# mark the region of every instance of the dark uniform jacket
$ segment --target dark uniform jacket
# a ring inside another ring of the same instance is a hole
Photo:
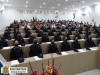
[[[55,35],[54,39],[56,40],[54,41],[61,41],[61,37],[59,35]]]
[[[71,40],[70,36],[69,35],[65,35],[66,38],[67,36],[67,40]]]
[[[78,37],[78,39],[81,39],[81,36],[78,34],[79,35],[75,35],[74,39],[76,37]]]
[[[15,47],[11,49],[10,56],[11,61],[12,60],[16,60],[20,57],[23,57],[23,52],[21,47],[16,47],[18,48]]]
[[[48,32],[48,29],[46,28],[44,28],[43,32]]]
[[[34,56],[39,56],[37,55],[42,54],[42,50],[40,45],[38,44],[35,46],[34,44],[30,46],[29,56],[31,57]]]
[[[38,37],[42,37],[43,35],[44,34],[40,32],[39,34],[38,32]]]
[[[95,47],[97,45],[95,45],[93,40],[91,39],[86,39],[86,47]]]
[[[32,44],[35,37],[33,36],[31,36],[28,40],[28,44]]]
[[[61,45],[62,51],[69,51],[70,50],[70,46],[68,41],[64,41],[64,43],[63,41]]]
[[[25,44],[25,43],[24,39],[20,36],[21,37],[17,37],[16,41],[17,39],[19,43],[19,45]]]
[[[72,45],[72,46],[74,50],[77,49],[81,49],[80,43],[78,41],[74,41]]]
[[[5,39],[11,40],[10,34],[6,33],[4,33],[3,37],[4,35],[4,39]]]
[[[49,42],[49,40],[48,36],[44,35],[42,37],[42,42]]]
[[[54,33],[50,31],[49,33],[48,31],[48,36],[54,36]]]
[[[56,53],[58,50],[57,45],[55,44],[50,44],[48,49],[48,53]]]
[[[0,46],[3,47],[7,47],[8,45],[6,40],[5,39],[1,39],[3,40],[0,40]]]
[[[26,36],[24,37],[29,38],[31,34],[31,33],[32,32],[26,32]]]

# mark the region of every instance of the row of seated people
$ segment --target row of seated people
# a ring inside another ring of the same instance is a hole
[[[39,41],[38,41],[40,45],[42,42],[49,42],[50,41],[50,39],[45,32],[42,35]],[[17,37],[15,38],[15,40],[18,40],[20,45],[25,45],[25,39],[24,40],[20,33],[17,34]],[[54,38],[55,41],[62,41],[63,40],[63,37],[60,36],[59,32],[56,33],[56,35],[54,37],[51,37]],[[7,44],[2,44],[4,42],[4,43],[7,43],[7,41],[5,40],[5,37],[3,35],[1,35],[1,40],[0,41],[3,41],[1,42],[2,47],[6,47],[7,46]],[[32,44],[32,40],[34,40],[34,38],[36,38],[35,36],[33,36],[33,34],[30,34],[30,36],[28,40],[28,44]],[[74,36],[74,38],[72,39],[73,40],[75,37],[78,37],[78,39],[81,39],[82,36],[79,35],[79,32],[77,32],[77,34]],[[64,37],[67,37],[68,40],[71,40],[70,36],[68,35],[68,32],[66,33],[66,35],[64,35]],[[87,35],[85,36],[85,39],[88,38],[88,37],[90,34]],[[98,41],[100,41],[98,40]],[[6,42],[5,41],[6,41]]]
[[[5,31],[4,34],[4,38],[10,40],[10,39],[15,38],[15,40],[18,34],[19,32],[20,34],[19,30],[17,30],[15,32],[14,31],[14,37],[11,37],[11,35],[12,35],[13,35],[13,34],[9,35],[11,34],[8,33],[10,32]],[[74,33],[74,36],[76,34],[77,36],[78,31],[71,33],[73,32],[69,31],[65,32],[67,33],[63,32],[60,32],[59,30],[59,34],[62,35],[72,35]],[[25,38],[29,38],[31,34],[30,30],[28,30],[25,35]],[[51,29],[48,33],[48,36],[55,36],[55,34]],[[38,34],[37,37],[42,37],[43,33],[42,31],[38,30],[37,29]],[[87,34],[85,35],[91,34],[91,32],[89,31],[85,33]],[[100,30],[97,35],[97,38],[100,34]],[[79,31],[79,34],[82,34],[82,31]],[[93,33],[93,32],[92,31],[92,33]]]
[[[37,39],[35,39],[34,38],[33,43],[30,47],[29,54],[30,57],[35,56],[39,56],[37,57],[43,58],[43,55],[42,50],[40,44],[37,43]],[[10,59],[12,60],[16,60],[23,57],[23,52],[22,48],[17,45],[19,45],[18,41],[15,41],[14,46],[11,50],[10,55]],[[55,42],[53,38],[51,41],[51,43],[48,48],[48,53],[54,53],[61,54],[60,50],[58,50],[57,45],[56,46]],[[61,44],[61,47],[62,51],[69,51],[70,50],[70,46],[68,41],[67,38],[66,36]],[[74,39],[74,41],[72,45],[73,49],[75,52],[80,52],[77,50],[82,48],[81,47],[77,37]],[[91,37],[90,35],[86,41],[86,48],[87,50],[91,50],[90,47],[95,47],[96,46],[91,38]]]

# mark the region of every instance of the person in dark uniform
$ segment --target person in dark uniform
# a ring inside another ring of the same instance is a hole
[[[99,30],[96,37],[99,38],[100,38],[100,30]]]
[[[16,60],[21,57],[23,57],[23,53],[22,48],[18,46],[18,41],[15,41],[14,46],[11,50],[10,55],[10,59],[12,60]]]
[[[52,28],[52,32],[56,32],[56,29],[54,28]]]
[[[12,40],[11,39],[10,34],[6,32],[8,31],[5,30],[3,37],[4,35],[4,39]]]
[[[39,29],[44,30],[45,27],[43,26]]]
[[[32,29],[32,30],[36,30],[37,28],[34,26]]]
[[[68,32],[66,32],[65,37],[67,37],[67,40],[71,40],[70,35],[69,37]]]
[[[86,48],[95,47],[96,46],[93,40],[92,39],[91,35],[90,34],[86,40]]]
[[[49,42],[49,38],[46,33],[45,31],[44,34],[42,37],[42,42]]]
[[[8,44],[3,35],[1,35],[0,46],[1,50],[2,48],[3,47],[7,47],[8,45]]]
[[[63,32],[65,32],[65,28],[63,26],[61,30]]]
[[[40,45],[38,44],[37,43],[37,39],[34,39],[33,41],[33,45],[30,46],[29,56],[31,57],[34,56],[39,56],[37,55],[42,54],[42,50]]]
[[[60,29],[60,26],[57,26],[57,29]]]
[[[15,40],[16,39],[18,34],[20,33],[18,29],[15,29],[14,36]]]
[[[40,29],[38,29],[40,28],[36,29],[35,33],[36,31],[36,33],[40,33]]]
[[[67,37],[64,37],[63,41],[61,45],[62,51],[70,51],[70,46],[68,40],[67,42]]]
[[[25,42],[20,33],[16,36],[18,37],[14,40],[18,40],[19,45],[25,45]]]
[[[25,38],[29,38],[31,34],[31,33],[29,28],[28,31],[26,33]]]
[[[34,39],[37,37],[35,37],[31,34],[29,39],[28,40],[28,44],[32,44]]]
[[[42,37],[43,35],[43,31],[40,31],[40,33],[38,33],[38,37]]]
[[[58,50],[57,46],[54,42],[54,39],[51,40],[51,44],[50,44],[48,49],[48,53],[56,53]]]
[[[78,41],[78,37],[75,37],[74,41],[72,45],[73,48],[75,52],[79,52],[78,49],[81,49],[80,43]]]
[[[43,31],[44,32],[48,32],[48,30],[46,26]]]
[[[61,36],[60,38],[59,32],[56,32],[56,35],[54,37],[55,41],[61,41]]]
[[[81,35],[80,37],[79,32],[76,32],[76,34],[74,38],[77,37],[79,38],[77,39],[81,39]]]
[[[69,29],[68,34],[68,35],[72,35],[72,33]]]
[[[25,33],[27,33],[29,29],[26,25],[24,29]]]
[[[59,35],[62,35],[62,33],[59,29],[58,33],[59,31]]]
[[[87,32],[85,36],[85,39],[87,39],[90,34],[91,36],[91,32]]]
[[[52,32],[52,28],[48,33],[48,36],[54,36],[54,33]]]
[[[74,31],[75,28],[73,27],[72,26],[71,31]]]

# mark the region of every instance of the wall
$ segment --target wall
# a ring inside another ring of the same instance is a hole
[[[89,7],[79,10],[76,11],[76,21],[82,22],[80,21],[87,22],[94,24],[96,21],[96,25],[99,25],[100,23],[99,19],[100,21],[100,10],[99,9],[100,5],[96,5]],[[87,14],[85,16],[81,15],[83,14]],[[92,22],[92,19],[94,19],[94,22]]]
[[[40,19],[45,19],[43,20],[47,19],[46,20],[49,19],[55,20],[55,18],[53,14],[45,15],[43,14],[45,13],[39,14],[33,14],[35,13],[31,14],[27,14],[27,13],[20,14],[17,10],[21,9],[26,10],[28,9],[26,8],[16,8],[6,7],[6,12],[5,16],[6,14],[5,22],[6,20],[6,25],[10,25],[8,24],[11,23],[14,19],[19,21],[21,19],[25,19],[29,21],[31,21],[29,20],[33,18],[33,16],[38,18],[36,19],[42,20]],[[66,15],[59,15],[58,20],[63,20],[61,19],[65,20],[69,19],[72,20],[73,18],[73,12],[72,11],[68,11],[68,14]]]

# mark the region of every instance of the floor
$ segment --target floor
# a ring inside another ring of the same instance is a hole
[[[85,72],[78,74],[74,74],[77,75],[100,75],[100,70],[96,69],[94,70],[93,70]]]

